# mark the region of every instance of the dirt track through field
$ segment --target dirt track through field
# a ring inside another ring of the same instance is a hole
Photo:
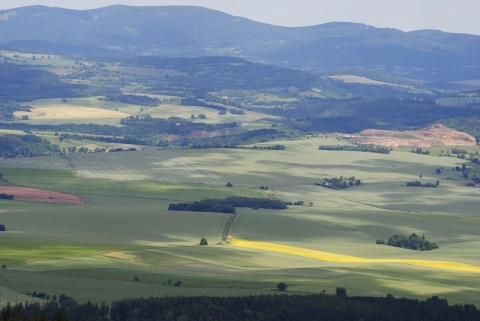
[[[14,195],[14,200],[25,201],[47,202],[54,203],[58,203],[77,204],[81,205],[85,204],[84,200],[78,196],[54,191],[31,188],[26,187],[12,186],[0,186],[0,193],[10,195]]]
[[[330,262],[349,263],[393,263],[410,265],[431,268],[456,271],[480,273],[480,266],[448,261],[421,260],[407,259],[370,259],[332,253],[278,244],[273,243],[250,241],[236,238],[232,238],[229,244],[236,247],[246,248],[286,254]]]

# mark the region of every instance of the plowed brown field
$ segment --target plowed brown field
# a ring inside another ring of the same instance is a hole
[[[78,196],[54,191],[31,188],[26,187],[12,186],[0,186],[0,193],[11,195],[14,195],[14,200],[25,201],[47,202],[56,203],[60,203],[77,204],[81,205],[85,204],[84,200]]]

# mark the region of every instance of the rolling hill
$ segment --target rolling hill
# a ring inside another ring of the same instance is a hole
[[[479,79],[480,69],[477,58],[480,53],[480,36],[448,33],[432,30],[405,32],[399,30],[373,27],[361,24],[337,22],[308,27],[280,27],[257,22],[201,7],[176,6],[143,7],[115,6],[81,11],[39,6],[32,6],[0,11],[0,44],[4,47],[12,47],[43,51],[47,48],[52,52],[91,55],[155,55],[167,57],[220,55],[237,57],[259,62],[294,68],[310,69],[322,74],[330,74],[352,72],[362,75],[409,80],[415,78],[435,83],[439,88],[451,82]]]

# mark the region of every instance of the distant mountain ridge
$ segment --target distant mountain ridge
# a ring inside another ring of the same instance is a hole
[[[0,11],[0,45],[27,49],[52,48],[53,52],[99,55],[117,54],[136,55],[155,55],[168,57],[191,56],[230,56],[293,68],[332,70],[347,70],[358,67],[383,71],[397,68],[396,72],[411,77],[422,68],[430,69],[425,73],[421,73],[421,78],[429,82],[433,76],[438,81],[454,81],[480,78],[480,36],[465,34],[454,34],[431,30],[404,32],[395,29],[377,28],[361,24],[337,22],[308,27],[279,27],[249,20],[202,7],[184,6],[137,7],[117,5],[103,8],[82,11],[40,6],[32,6]]]

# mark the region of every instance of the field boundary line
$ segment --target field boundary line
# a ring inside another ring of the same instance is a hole
[[[230,234],[230,230],[233,225],[235,220],[238,215],[238,213],[234,213],[236,214],[231,215],[228,218],[223,229],[222,236],[222,241],[227,241],[228,239],[228,235]]]
[[[73,178],[77,178],[77,169],[76,165],[74,165],[70,158],[65,154],[61,156],[63,157],[61,158],[63,158],[67,161],[70,166],[72,172],[72,176]]]

